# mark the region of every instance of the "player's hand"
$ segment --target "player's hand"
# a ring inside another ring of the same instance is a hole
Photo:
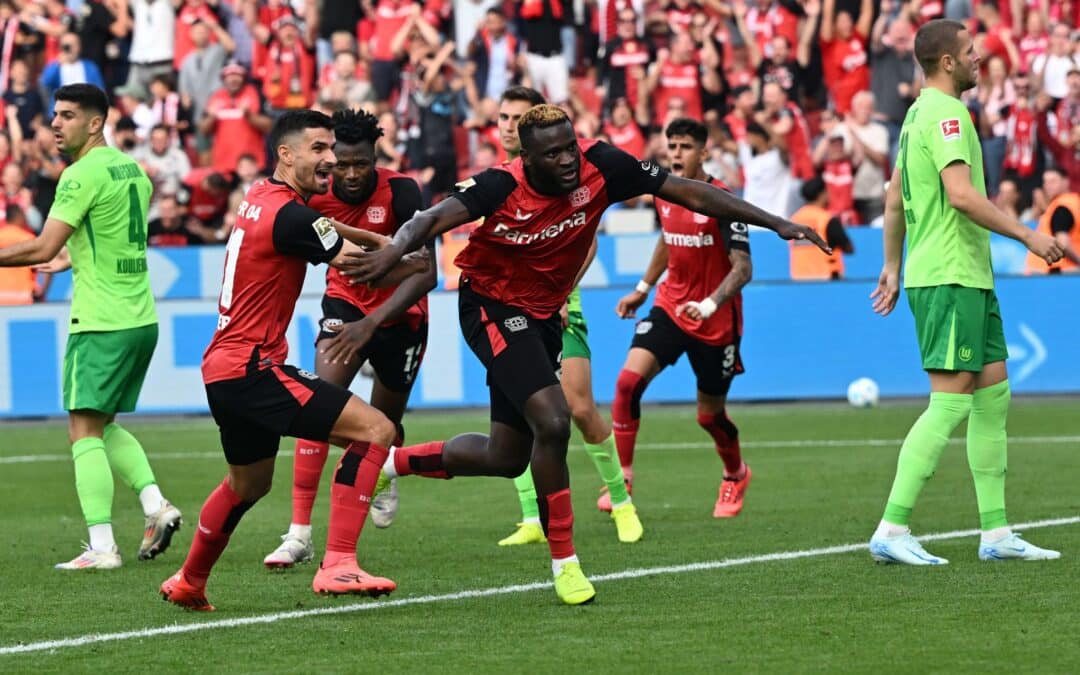
[[[824,252],[828,254],[832,254],[832,249],[828,244],[814,229],[807,226],[793,223],[785,220],[775,231],[780,237],[786,240],[808,240],[816,245]]]
[[[716,311],[717,307],[716,303],[710,297],[702,301],[691,301],[681,304],[676,307],[676,316],[684,315],[695,321],[703,321],[708,318]]]
[[[559,311],[559,314],[562,328],[565,329],[569,326],[569,306],[568,302],[564,302]]]
[[[60,252],[51,260],[42,264],[32,266],[31,268],[34,273],[45,273],[54,274],[63,272],[71,268],[71,260],[66,248],[62,248]]]
[[[636,318],[636,310],[644,303],[648,296],[640,291],[634,290],[629,293],[619,300],[615,309],[616,313],[620,318],[627,319]]]
[[[357,283],[375,284],[390,272],[401,259],[403,254],[399,249],[392,244],[388,244],[384,247],[371,251],[350,252],[345,255],[350,261],[347,268],[342,271],[344,275],[350,277]]]
[[[354,359],[359,351],[369,342],[378,326],[367,318],[343,324],[338,330],[336,336],[319,342],[319,359],[328,364],[349,363]]]
[[[1048,264],[1052,264],[1060,260],[1064,255],[1064,250],[1054,237],[1049,235],[1034,231],[1030,231],[1024,242],[1028,249],[1037,256],[1041,258]]]
[[[877,287],[870,295],[873,311],[882,316],[887,316],[894,308],[899,296],[899,270],[884,267],[880,275]]]

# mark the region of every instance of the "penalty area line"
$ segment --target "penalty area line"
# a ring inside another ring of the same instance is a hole
[[[551,581],[531,583],[402,598],[388,601],[291,611],[196,623],[179,624],[122,632],[89,634],[76,637],[4,646],[0,647],[0,656],[67,649],[102,643],[262,624],[271,624],[283,621],[356,612],[382,610],[413,605],[431,604],[528,592],[551,588]],[[632,569],[589,577],[596,583],[654,576],[706,571],[747,565],[848,553],[866,550],[866,542],[821,548],[781,552],[685,564]],[[1036,529],[1069,525],[1080,523],[1080,517],[1064,517],[1011,525],[1016,530]],[[920,542],[962,538],[980,534],[979,530],[971,529],[934,533],[919,537]]]

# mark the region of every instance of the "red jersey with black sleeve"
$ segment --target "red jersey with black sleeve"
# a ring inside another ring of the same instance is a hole
[[[417,183],[405,175],[386,169],[377,169],[372,193],[352,203],[332,189],[323,195],[314,195],[307,205],[325,216],[354,227],[390,236],[421,208],[421,195]],[[372,288],[365,284],[350,285],[338,269],[330,268],[327,273],[326,296],[341,299],[369,314],[392,296],[397,287]],[[384,325],[392,325],[405,321],[416,328],[427,319],[427,298],[424,297],[400,316],[387,321]]]
[[[699,302],[713,293],[732,268],[729,256],[731,250],[750,252],[748,228],[745,224],[736,222],[723,222],[657,197],[654,202],[668,254],[667,275],[657,288],[655,305],[663,310],[686,334],[707,344],[730,344],[742,335],[742,300],[740,292],[705,321],[695,321],[685,315],[676,315],[676,307],[690,301]],[[709,176],[707,182],[728,191],[727,186],[719,180]]]
[[[539,193],[529,184],[520,158],[504,166],[489,169],[459,184],[460,192],[450,195],[463,203],[472,219],[484,218],[454,262],[462,271],[462,280],[480,295],[520,309],[534,318],[545,319],[557,312],[570,294],[577,274],[587,255],[601,216],[610,204],[644,194],[655,194],[667,178],[667,171],[652,162],[640,161],[623,151],[603,142],[579,139],[581,158],[579,187],[565,195],[547,195]]]
[[[335,257],[344,244],[329,220],[303,203],[298,194],[286,184],[271,179],[257,182],[250,189],[238,208],[236,223],[227,245],[217,330],[203,357],[202,369],[204,384],[243,377],[253,368],[261,369],[284,363],[288,350],[285,332],[291,320],[306,275],[306,265],[328,262]]]

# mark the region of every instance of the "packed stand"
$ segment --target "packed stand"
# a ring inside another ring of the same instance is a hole
[[[506,160],[498,136],[498,97],[509,85],[529,84],[566,109],[581,136],[604,139],[645,159],[665,160],[664,125],[681,116],[703,120],[710,130],[708,171],[758,206],[791,217],[811,196],[842,226],[879,222],[903,116],[922,86],[913,54],[914,31],[925,21],[944,16],[966,20],[975,34],[983,71],[979,86],[963,96],[981,133],[989,193],[1003,209],[1058,231],[1052,216],[1080,190],[1080,11],[1075,0],[701,0],[436,0],[420,3],[384,0],[0,0],[0,86],[6,107],[0,121],[1,244],[40,230],[65,164],[48,125],[52,92],[64,84],[90,81],[113,95],[106,137],[142,164],[155,185],[148,229],[151,246],[224,243],[235,207],[253,181],[268,174],[266,136],[275,118],[290,107],[361,108],[378,114],[385,133],[377,147],[379,165],[406,172],[421,183],[425,204],[439,200],[463,177]],[[44,295],[41,283],[11,296],[28,303]],[[821,180],[825,190],[803,189],[807,182]]]

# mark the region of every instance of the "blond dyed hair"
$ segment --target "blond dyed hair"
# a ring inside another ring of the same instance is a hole
[[[530,108],[520,117],[517,128],[519,137],[523,142],[526,137],[531,135],[534,129],[547,128],[565,123],[570,124],[569,116],[562,108],[551,104],[540,104]]]

